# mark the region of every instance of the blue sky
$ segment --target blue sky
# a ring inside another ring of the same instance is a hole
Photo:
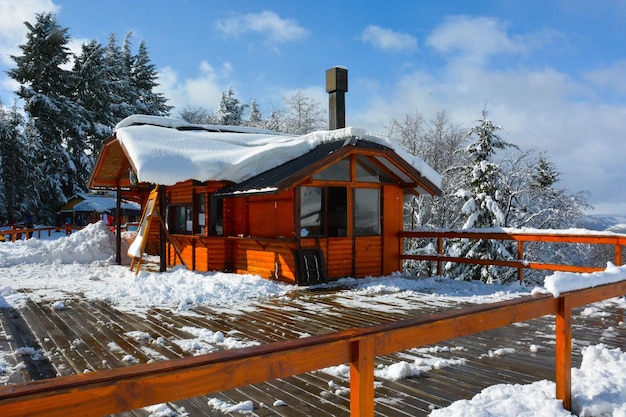
[[[327,106],[327,96],[324,87],[326,69],[339,65],[349,68],[349,90],[346,99],[348,125],[366,128],[370,133],[383,133],[393,118],[400,119],[417,111],[429,119],[442,110],[457,124],[469,128],[477,121],[486,102],[490,118],[502,127],[502,137],[522,148],[546,152],[562,174],[559,186],[574,192],[587,191],[596,213],[626,213],[626,4],[623,0],[433,1],[291,1],[111,0],[104,2],[80,0],[0,0],[0,97],[4,105],[13,104],[15,87],[4,73],[13,64],[8,55],[20,53],[16,46],[25,41],[26,28],[22,22],[35,20],[35,12],[54,11],[61,26],[68,28],[77,51],[82,41],[96,39],[105,44],[112,32],[121,40],[131,31],[135,47],[144,40],[160,75],[160,89],[177,111],[189,105],[215,110],[221,93],[232,86],[242,103],[256,99],[265,115],[282,104],[282,98],[300,90]]]

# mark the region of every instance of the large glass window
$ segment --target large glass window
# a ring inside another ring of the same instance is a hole
[[[170,205],[168,208],[168,229],[170,233],[179,234],[189,234],[193,231],[192,205]]]
[[[210,212],[210,225],[209,234],[212,236],[220,236],[224,234],[224,221],[223,198],[216,198],[212,193],[210,196],[209,208]]]
[[[311,236],[328,236],[332,237],[347,236],[347,187],[300,187],[300,234],[302,237]]]
[[[300,233],[302,237],[313,236],[319,236],[323,235],[324,226],[323,222],[324,216],[323,208],[324,194],[324,188],[318,187],[300,187]]]
[[[356,236],[380,235],[381,231],[380,202],[380,190],[377,188],[354,188],[354,232]]]

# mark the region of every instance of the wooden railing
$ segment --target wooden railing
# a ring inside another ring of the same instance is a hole
[[[299,374],[345,363],[350,363],[350,416],[370,417],[374,415],[374,360],[378,356],[435,343],[549,315],[556,315],[556,397],[562,400],[566,409],[571,410],[571,373],[572,309],[591,303],[626,294],[626,280],[615,283],[565,293],[557,298],[547,295],[531,296],[362,328],[356,328],[334,333],[191,357],[57,378],[24,384],[0,387],[0,415],[4,417],[22,415],[36,416],[105,415],[135,409],[152,404],[174,401]]]
[[[33,228],[19,227],[7,229],[0,229],[0,235],[8,236],[8,240],[12,241],[21,240],[22,238],[27,239],[31,236],[34,237],[41,238],[42,234],[50,237],[52,232],[62,232],[66,234],[70,234],[73,231],[81,229],[81,227],[75,226],[63,226],[59,227],[35,227]]]
[[[76,231],[81,230],[85,226],[66,225],[58,227],[41,227],[27,228],[23,227],[15,228],[0,229],[0,235],[7,237],[8,235],[8,240],[13,241],[20,240],[23,238],[27,239],[30,236],[40,238],[44,235],[51,236],[52,232],[59,232],[68,235]],[[121,226],[121,231],[131,230],[135,230],[139,223],[127,223]]]
[[[596,272],[604,269],[607,265],[601,266],[569,265],[540,262],[527,259],[524,247],[525,242],[559,243],[601,245],[610,245],[614,247],[614,265],[622,265],[622,247],[626,245],[626,235],[621,235],[609,233],[592,233],[578,234],[565,231],[557,231],[541,233],[509,232],[453,231],[444,231],[431,230],[427,231],[404,231],[399,233],[400,239],[430,239],[436,242],[436,254],[426,254],[404,253],[400,255],[400,259],[408,260],[437,262],[437,275],[442,275],[443,271],[442,264],[446,262],[503,266],[517,268],[519,282],[523,281],[525,269],[545,270],[550,271],[587,272]],[[517,245],[516,259],[504,260],[491,260],[454,257],[445,255],[446,240],[463,239],[515,241]]]

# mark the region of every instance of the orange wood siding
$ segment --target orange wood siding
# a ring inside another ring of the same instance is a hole
[[[268,237],[294,237],[295,233],[294,216],[294,208],[293,191],[284,192],[279,195],[274,195],[251,198],[248,199],[248,205],[247,209],[249,221],[249,235],[253,236]]]
[[[355,277],[378,276],[382,275],[382,236],[372,236],[370,237],[357,237],[356,242],[355,255],[356,259],[355,266]]]
[[[171,187],[167,187],[166,195],[169,204],[191,204],[193,201],[193,194],[194,188],[192,180],[177,184]]]
[[[383,205],[382,212],[383,216],[382,225],[382,246],[380,250],[382,254],[382,275],[388,275],[401,269],[401,261],[399,256],[401,252],[400,241],[397,233],[403,230],[403,204],[404,198],[403,191],[397,187],[385,185],[383,188]]]
[[[326,240],[326,244],[321,246],[324,250],[324,256],[326,261],[328,277],[332,278],[347,277],[352,275],[353,252],[352,249],[352,238],[330,238]]]
[[[279,279],[286,282],[295,283],[295,262],[293,256],[293,250],[295,247],[295,242],[272,242],[260,240],[240,239],[235,241],[233,249],[233,261],[234,272],[255,274],[268,279]]]
[[[176,235],[174,239],[176,247],[180,252],[187,268],[203,272],[210,271],[221,271],[226,269],[227,262],[226,253],[225,239],[221,238],[193,237],[181,235]],[[172,243],[168,243],[168,265],[172,266],[181,264]]]
[[[245,217],[245,198],[231,198],[229,199],[224,199],[224,235],[231,236],[235,236],[239,235],[243,236],[248,235]]]

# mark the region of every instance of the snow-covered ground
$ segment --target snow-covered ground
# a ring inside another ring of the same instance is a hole
[[[203,304],[215,308],[226,307],[233,312],[244,312],[265,299],[287,297],[300,290],[291,286],[262,279],[256,276],[219,273],[199,273],[176,268],[164,273],[154,273],[143,270],[137,275],[126,266],[114,265],[114,237],[103,223],[97,223],[67,237],[61,232],[47,238],[0,244],[0,307],[21,307],[29,297],[37,302],[47,302],[54,308],[63,308],[64,303],[78,296],[91,300],[106,300],[118,308],[140,312],[144,309],[159,307],[181,312]],[[498,286],[454,281],[440,277],[415,280],[398,275],[358,280],[344,279],[327,286],[340,289],[339,300],[352,306],[364,305],[366,297],[383,297],[390,306],[396,296],[398,306],[402,306],[402,297],[408,292],[421,293],[430,300],[458,301],[479,303],[492,302],[535,292],[548,292],[555,295],[585,285],[597,285],[626,278],[626,267],[617,267],[609,264],[604,272],[593,274],[573,274],[557,273],[547,279],[545,288],[529,288],[518,285]],[[626,354],[616,347],[601,345],[584,347],[581,367],[573,370],[573,411],[580,416],[626,416]],[[571,416],[556,399],[554,382],[541,381],[527,385],[500,385],[489,387],[471,400],[459,401],[444,409],[433,410],[432,416],[499,416]],[[456,366],[455,360],[444,360],[431,354],[430,358],[400,362],[376,369],[377,379],[397,380],[410,377],[437,367]],[[217,409],[243,413],[250,410],[251,402],[229,404],[214,400],[210,405]],[[19,352],[4,352],[0,350],[0,376],[13,372],[5,358]],[[242,345],[220,334],[211,334],[212,343],[224,343],[235,349]],[[346,366],[337,366],[322,371],[345,378]],[[146,408],[154,415],[167,415],[162,407],[155,406]],[[619,299],[610,302],[626,306],[626,301]],[[621,322],[618,331],[626,331],[626,325]],[[207,340],[207,334],[197,335]],[[343,388],[329,386],[330,390]]]

